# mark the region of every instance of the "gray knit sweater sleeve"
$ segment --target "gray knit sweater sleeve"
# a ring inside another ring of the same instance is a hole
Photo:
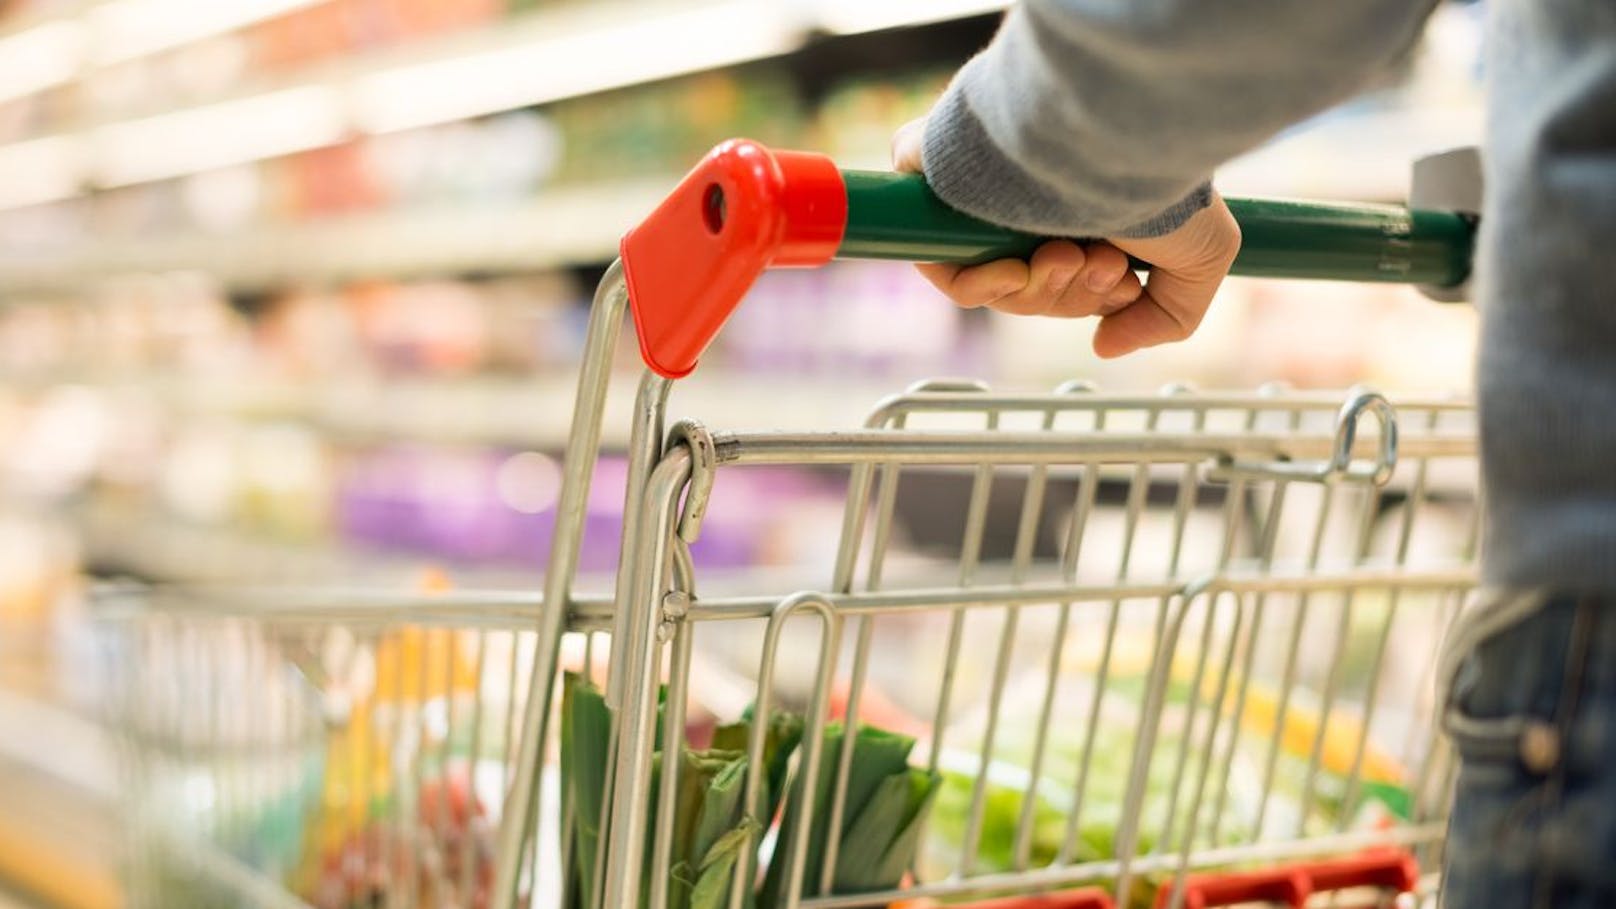
[[[1168,232],[1208,203],[1212,169],[1307,116],[1351,95],[1409,51],[1435,0],[1025,0],[1010,11],[995,41],[961,70],[928,119],[922,153],[924,173],[941,197],[955,207],[991,221],[1039,233],[1073,236],[1153,236]]]

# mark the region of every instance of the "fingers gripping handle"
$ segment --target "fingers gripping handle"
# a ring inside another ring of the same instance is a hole
[[[812,153],[776,151],[746,140],[731,140],[716,147],[648,218],[624,237],[620,248],[642,355],[649,368],[670,379],[687,375],[747,290],[766,267],[818,266],[835,257],[964,262],[1026,256],[1048,239],[990,224],[948,207],[918,175],[838,170],[830,158]],[[1469,275],[1476,220],[1460,213],[1387,206],[1228,198],[1227,203],[1241,227],[1244,240],[1231,272],[1244,275],[1459,286]]]

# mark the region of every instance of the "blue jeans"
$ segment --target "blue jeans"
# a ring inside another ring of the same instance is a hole
[[[1562,596],[1548,599],[1540,608],[1482,639],[1461,656],[1451,680],[1444,723],[1461,760],[1447,846],[1443,899],[1447,909],[1566,907],[1572,909],[1616,908],[1616,613],[1616,597]]]

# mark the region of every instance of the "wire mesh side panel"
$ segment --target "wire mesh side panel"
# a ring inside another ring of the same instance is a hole
[[[1106,398],[1074,385],[1047,396],[1002,397],[954,383],[925,387],[885,405],[872,424],[902,433],[870,436],[868,452],[846,437],[799,437],[802,460],[841,475],[848,495],[841,544],[823,592],[773,597],[698,598],[668,626],[657,777],[649,791],[630,792],[648,818],[641,906],[857,906],[1101,886],[1121,905],[1176,904],[1186,874],[1395,845],[1410,849],[1424,868],[1437,868],[1451,763],[1433,732],[1430,679],[1441,634],[1470,585],[1476,514],[1471,416],[1462,401],[1411,402],[1400,408],[1403,458],[1385,486],[1367,482],[1383,430],[1359,434],[1352,469],[1316,472],[1305,456],[1339,439],[1342,396],[1285,394]],[[716,473],[745,468],[750,443],[759,463],[789,463],[789,444],[757,435],[719,440],[738,453]],[[721,806],[720,839],[690,839],[695,813]],[[935,426],[964,441],[955,455]],[[1037,432],[1073,444],[1037,446]]]
[[[124,755],[130,905],[160,907],[473,907],[487,905],[494,869],[493,831],[503,802],[534,643],[534,606],[511,609],[435,596],[410,603],[367,602],[286,591],[253,603],[234,596],[153,593],[107,605],[105,631],[113,662],[112,721]],[[532,864],[553,888],[560,859],[552,838],[541,837]],[[570,655],[576,667],[587,658],[581,637]]]

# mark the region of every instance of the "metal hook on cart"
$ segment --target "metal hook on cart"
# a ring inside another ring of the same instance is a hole
[[[678,422],[669,430],[668,449],[681,444],[689,449],[691,456],[691,474],[678,522],[678,536],[686,544],[697,541],[716,475],[717,455],[714,440],[704,424],[696,420],[686,419]]]
[[[1364,479],[1378,486],[1383,485],[1389,480],[1396,466],[1398,441],[1395,410],[1388,400],[1377,392],[1355,387],[1353,397],[1344,405],[1338,418],[1336,444],[1329,467],[1332,474],[1349,479]],[[1359,420],[1367,411],[1378,420],[1379,434],[1377,457],[1372,467],[1352,467],[1351,460]]]
[[[1357,388],[1338,412],[1329,458],[1323,461],[1298,462],[1285,459],[1259,463],[1241,461],[1225,456],[1208,476],[1212,479],[1224,480],[1235,477],[1286,480],[1320,483],[1357,482],[1383,486],[1389,481],[1395,469],[1398,455],[1398,440],[1395,410],[1388,400],[1378,392]],[[1353,454],[1357,441],[1359,421],[1366,415],[1374,416],[1378,425],[1377,452],[1372,462],[1354,462]]]

